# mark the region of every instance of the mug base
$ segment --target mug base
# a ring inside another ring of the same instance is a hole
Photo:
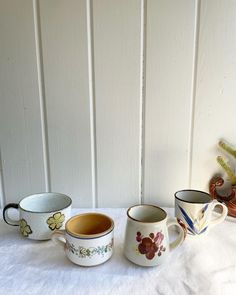
[[[89,267],[95,267],[103,264],[110,260],[112,257],[112,255],[104,261],[97,263],[88,265],[76,263],[76,262],[71,260],[66,256],[69,261],[75,265],[77,265],[79,267],[87,268],[87,267],[91,268]]]
[[[156,263],[152,265],[148,264],[150,265],[146,264],[139,263],[135,261],[133,261],[133,260],[129,258],[124,254],[124,257],[130,262],[137,266],[142,267],[149,268],[156,267],[160,267],[163,263],[164,262],[160,263]]]
[[[193,235],[192,235],[188,233],[187,232],[186,239],[186,240],[191,239],[189,240],[196,239],[203,239],[208,236],[208,232],[206,232],[202,234],[197,235],[199,234]]]
[[[51,237],[43,238],[36,238],[35,236],[35,238],[28,236],[29,237],[24,237],[24,236],[20,234],[20,238],[21,236],[24,240],[25,239],[33,241],[48,241],[52,238]]]

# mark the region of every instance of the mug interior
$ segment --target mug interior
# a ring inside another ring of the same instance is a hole
[[[212,201],[212,200],[209,194],[205,192],[196,190],[183,190],[175,193],[175,198],[181,201],[191,203],[208,203]]]
[[[114,224],[113,220],[109,217],[103,214],[97,213],[85,213],[73,217],[68,220],[66,224],[66,231],[76,237],[93,238],[102,236],[108,233],[114,228]]]
[[[72,202],[71,198],[63,194],[57,193],[39,193],[41,194],[37,194],[29,196],[25,198],[20,201],[19,205],[22,210],[37,213],[47,213],[61,210],[66,208],[70,206]]]
[[[128,217],[136,221],[147,223],[159,222],[163,220],[167,217],[167,215],[165,211],[159,207],[151,205],[137,205],[128,209],[127,213]]]

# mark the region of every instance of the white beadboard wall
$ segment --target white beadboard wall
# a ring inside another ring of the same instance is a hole
[[[215,159],[218,153],[217,142],[221,137],[236,145],[235,120],[236,94],[236,2],[231,0],[36,0],[0,0],[0,207],[10,202],[18,202],[22,197],[36,192],[51,191],[65,193],[72,197],[74,207],[125,207],[139,203],[149,203],[173,207],[175,191],[184,188],[207,189],[210,176],[219,169]]]

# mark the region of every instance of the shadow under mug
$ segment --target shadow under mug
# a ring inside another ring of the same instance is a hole
[[[53,233],[51,237],[54,242],[61,245],[65,249],[65,253],[68,259],[72,262],[78,265],[83,266],[93,266],[101,264],[107,261],[112,256],[113,252],[114,221],[109,217],[103,214],[99,213],[85,213],[74,216],[67,221],[65,226],[65,230],[58,230]]]
[[[156,266],[162,264],[168,256],[170,250],[172,250],[178,246],[184,241],[185,235],[184,229],[179,224],[176,219],[167,219],[167,213],[162,209],[156,206],[150,205],[137,205],[128,209],[127,214],[127,221],[125,238],[124,253],[127,259],[136,264],[142,266]],[[178,228],[179,232],[177,237],[174,241],[170,243],[168,229],[174,226]]]
[[[5,206],[3,210],[3,217],[5,222],[10,225],[15,226],[19,226],[20,231],[23,236],[30,239],[37,240],[46,240],[50,239],[53,231],[60,228],[64,228],[65,222],[70,218],[72,201],[70,197],[66,195],[58,193],[39,193],[37,194],[31,195],[24,198],[18,203],[10,203]],[[12,208],[19,210],[19,220],[14,220],[8,215],[8,210]]]
[[[205,192],[192,189],[187,189],[175,192],[175,215],[182,226],[186,228],[189,236],[198,236],[206,234],[212,227],[224,221],[227,215],[228,211],[227,207],[223,204],[215,200],[213,200],[209,194]],[[212,214],[216,206],[221,207],[223,212],[219,216],[214,218]]]

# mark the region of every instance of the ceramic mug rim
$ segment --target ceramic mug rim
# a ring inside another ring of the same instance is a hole
[[[49,213],[51,213],[59,211],[66,209],[70,207],[72,203],[72,199],[67,195],[61,193],[53,192],[40,192],[42,193],[37,193],[28,195],[22,198],[21,199],[18,204],[20,210],[24,211],[24,212],[40,214]],[[67,201],[68,201],[68,205],[67,205],[63,207],[59,207],[55,210],[51,210],[37,211],[28,210],[24,208],[23,208],[21,204],[23,200],[27,199],[34,196],[39,197],[39,195],[59,195],[65,197],[66,197]]]
[[[152,224],[162,222],[167,219],[167,214],[165,210],[158,206],[149,204],[138,204],[133,206],[132,206],[128,208],[127,213],[128,218],[130,218],[130,219],[143,224]],[[156,209],[160,210],[164,213],[165,217],[160,220],[156,221],[143,221],[135,218],[130,215],[130,210],[136,207],[152,207]]]
[[[204,191],[199,190],[195,189],[184,189],[176,191],[174,195],[176,200],[183,202],[183,203],[196,204],[210,204],[213,200],[211,198],[210,194]],[[190,201],[182,199],[176,195],[183,192],[195,192],[200,193],[205,195],[210,199],[207,201]]]
[[[112,218],[102,213],[92,212],[86,212],[88,213],[83,213],[73,216],[69,219],[67,221],[65,225],[65,230],[67,234],[74,238],[78,239],[82,239],[87,240],[99,238],[103,237],[113,232],[114,228],[114,222]],[[98,233],[96,234],[80,234],[69,230],[68,225],[71,221],[81,216],[86,216],[88,215],[99,215],[107,218],[111,222],[111,226],[106,230]]]

